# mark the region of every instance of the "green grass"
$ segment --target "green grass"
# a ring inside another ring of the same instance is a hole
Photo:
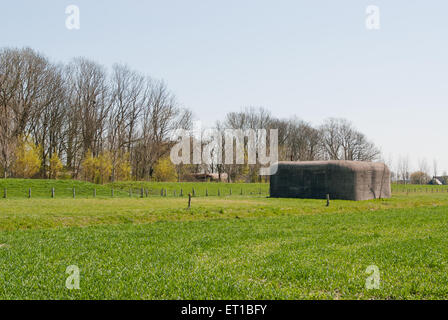
[[[191,210],[186,210],[186,197],[110,198],[70,199],[70,193],[64,198],[17,198],[0,199],[0,298],[5,299],[323,299],[445,299],[448,295],[448,193],[399,193],[389,199],[358,202],[333,200],[328,208],[323,200],[271,199],[257,194],[198,197],[193,199]],[[80,290],[65,289],[66,267],[77,264],[81,273]],[[364,272],[370,264],[380,267],[380,289],[368,290],[364,287],[368,275]],[[33,181],[16,180],[23,186]]]
[[[397,184],[393,184],[392,187],[392,191],[396,193],[448,193],[448,186],[446,185],[439,186],[437,185],[411,185]]]
[[[51,198],[53,187],[55,191],[55,198],[73,198],[73,189],[75,189],[75,198],[93,198],[96,190],[96,198],[109,198],[113,197],[120,198],[130,197],[137,198],[141,196],[142,187],[146,198],[146,191],[148,191],[148,196],[154,197],[161,196],[161,191],[166,190],[167,197],[171,197],[183,195],[186,196],[190,193],[198,197],[204,197],[208,193],[209,196],[227,196],[231,194],[233,196],[245,195],[257,196],[267,196],[269,193],[269,184],[263,183],[246,184],[242,183],[202,183],[198,182],[194,183],[170,183],[148,182],[117,182],[103,185],[99,185],[75,180],[51,180],[29,179],[0,179],[0,197],[4,197],[4,190],[6,189],[7,198],[14,199],[24,199],[29,197],[29,191],[31,188],[31,198]]]
[[[55,188],[55,198],[73,198],[73,189],[75,189],[75,194],[76,198],[93,198],[95,189],[97,198],[111,198],[113,189],[113,197],[120,198],[126,198],[128,197],[137,198],[141,196],[141,190],[143,189],[145,198],[148,190],[148,196],[153,197],[161,196],[161,191],[166,190],[167,197],[181,196],[181,192],[185,197],[189,193],[193,194],[193,189],[196,197],[215,196],[242,196],[269,196],[269,183],[222,183],[210,182],[206,183],[198,182],[138,182],[134,181],[109,183],[104,185],[99,185],[81,181],[71,180],[51,180],[29,179],[0,179],[0,197],[3,196],[5,187],[7,190],[7,198],[18,199],[23,199],[28,198],[30,188],[32,198],[51,198],[51,189]],[[448,186],[414,185],[393,184],[392,187],[393,192],[397,194],[402,193],[448,193]]]
[[[28,179],[0,179],[0,196],[4,198],[4,191],[6,187],[7,198],[12,199],[28,198],[30,188],[31,190],[31,198],[51,198],[52,187],[55,191],[55,198],[66,198],[73,197],[73,188],[75,188],[75,196],[82,198],[93,198],[94,190],[96,190],[96,197],[110,198],[112,194],[112,188],[106,185],[98,185],[86,182],[71,180],[50,180]],[[128,193],[121,190],[114,190],[114,197],[129,197]]]

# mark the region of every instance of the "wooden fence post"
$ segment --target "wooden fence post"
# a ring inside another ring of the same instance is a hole
[[[94,188],[93,191],[93,196],[95,199],[96,195],[96,188]]]
[[[326,196],[326,206],[329,207],[330,205],[330,196],[328,193]]]
[[[73,188],[73,196],[74,200],[76,196],[76,191],[74,186]]]
[[[28,198],[31,198],[31,188],[29,188],[28,193]]]
[[[7,196],[7,188],[4,188],[4,191],[3,198],[5,198],[6,200]]]
[[[114,197],[114,190],[112,187],[111,192],[111,197]]]
[[[55,195],[55,191],[53,186],[51,192],[51,196],[53,199]]]
[[[188,209],[192,208],[191,207],[191,196],[192,198],[191,193],[189,193],[188,196]]]

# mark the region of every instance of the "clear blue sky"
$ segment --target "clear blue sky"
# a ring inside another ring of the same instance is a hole
[[[0,46],[29,46],[42,52],[54,60],[65,62],[76,56],[85,56],[108,66],[116,62],[123,62],[140,71],[165,80],[183,105],[192,109],[197,119],[211,122],[245,106],[265,106],[276,116],[283,117],[294,115],[318,125],[326,117],[344,117],[350,120],[383,150],[386,156],[393,155],[395,162],[400,154],[410,156],[415,168],[419,158],[426,157],[429,164],[437,157],[441,170],[448,170],[448,149],[445,142],[448,120],[448,17],[448,2],[444,0],[310,0],[306,1],[242,0],[215,1],[211,0],[106,1],[56,0],[23,1],[17,0],[3,3],[0,12]],[[81,30],[71,31],[65,28],[65,7],[71,3],[80,7]],[[370,31],[365,28],[366,8],[369,4],[380,7],[381,30]]]

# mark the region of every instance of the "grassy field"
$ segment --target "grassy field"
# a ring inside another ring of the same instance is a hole
[[[328,208],[323,200],[271,199],[266,197],[268,185],[178,184],[119,184],[100,186],[70,181],[52,181],[0,180],[0,188],[7,186],[8,190],[34,188],[37,196],[27,199],[27,194],[12,194],[6,199],[0,199],[0,298],[5,299],[314,299],[448,299],[448,192],[434,191],[396,192],[392,199],[357,202],[333,200]],[[192,202],[192,208],[188,211],[186,197],[157,195],[141,198],[137,195],[130,198],[126,188],[159,188],[194,188],[198,195]],[[80,268],[80,290],[69,290],[65,287],[66,267],[74,264]],[[380,272],[380,289],[366,290],[366,267],[376,265]],[[84,197],[73,199],[71,191],[74,185],[77,190],[86,190]],[[93,199],[89,194],[94,188],[104,190],[104,196]],[[53,185],[59,191],[53,200],[47,192]],[[204,196],[205,188],[211,193],[220,189],[221,196]],[[111,187],[122,193],[113,198],[109,194]],[[243,188],[243,195],[234,191]]]
[[[145,198],[148,192],[148,197],[161,196],[162,190],[167,197],[171,197],[183,195],[193,194],[198,197],[211,196],[245,195],[256,196],[256,195],[265,196],[269,195],[269,184],[265,183],[255,183],[251,184],[237,183],[228,184],[224,183],[169,183],[147,182],[119,182],[103,185],[98,185],[86,182],[71,180],[40,180],[18,179],[0,179],[0,197],[4,196],[5,192],[8,199],[28,199],[31,191],[31,198],[51,198],[53,188],[55,198],[73,198],[73,192],[76,198],[109,198],[140,198],[142,189]]]
[[[434,185],[411,185],[397,184],[393,184],[392,187],[392,191],[396,193],[448,193],[448,186],[444,185],[440,186]]]

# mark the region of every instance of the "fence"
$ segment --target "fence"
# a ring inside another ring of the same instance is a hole
[[[269,196],[269,189],[260,187],[259,189],[239,187],[235,188],[230,187],[216,188],[186,187],[182,186],[140,188],[113,188],[101,187],[97,188],[69,187],[27,187],[17,187],[11,186],[2,188],[2,199],[33,198],[111,198],[138,198],[161,197],[186,197],[189,193],[194,197],[207,197],[252,196],[264,197]]]
[[[90,185],[86,186],[82,185],[72,187],[57,185],[53,187],[49,185],[41,186],[37,185],[27,186],[23,185],[19,186],[13,184],[4,186],[0,185],[0,199],[29,198],[139,198],[162,197],[186,197],[189,193],[194,197],[235,197],[239,196],[264,197],[269,196],[269,184],[226,184],[198,183],[193,185],[173,183],[159,186],[155,185],[149,186],[145,185],[141,187],[129,186],[123,186],[119,187],[113,186]],[[391,188],[394,195],[411,194],[427,194],[448,193],[448,186],[431,186],[401,185],[393,184]]]
[[[448,193],[448,186],[445,185],[441,186],[419,185],[392,185],[392,193],[395,194],[400,194],[407,193],[405,194],[414,193],[426,194],[443,193]]]

